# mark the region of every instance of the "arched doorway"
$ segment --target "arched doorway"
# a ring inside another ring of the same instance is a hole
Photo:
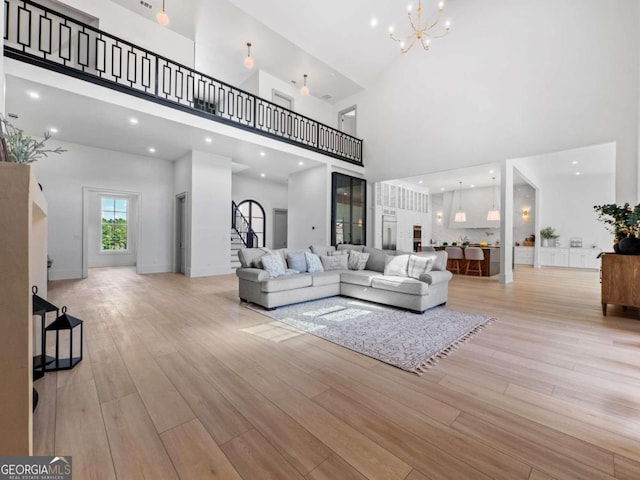
[[[265,247],[266,218],[264,209],[259,203],[253,200],[246,200],[238,203],[238,209],[247,220],[251,228],[255,233],[258,239],[258,244],[253,247]]]

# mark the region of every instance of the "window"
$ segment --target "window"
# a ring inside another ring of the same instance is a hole
[[[124,198],[101,197],[101,251],[126,251],[128,248],[128,200]]]
[[[342,243],[360,245],[366,245],[366,180],[334,172],[332,176],[332,214],[331,237],[332,245],[337,245]]]
[[[257,236],[257,245],[250,245],[254,247],[265,247],[265,236],[266,228],[265,213],[263,207],[258,202],[250,200],[246,200],[238,204],[238,209],[248,223],[249,226]]]

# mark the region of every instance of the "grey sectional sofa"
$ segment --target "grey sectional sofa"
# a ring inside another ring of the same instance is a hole
[[[267,271],[257,267],[262,256],[270,252],[266,249],[255,248],[239,250],[239,258],[242,266],[236,270],[239,281],[239,296],[242,301],[250,302],[271,309],[286,305],[332,296],[341,295],[403,308],[418,312],[447,303],[448,284],[452,277],[451,273],[446,270],[447,258],[446,252],[431,252],[415,253],[411,255],[432,257],[432,269],[418,279],[395,275],[384,275],[385,265],[394,256],[406,254],[409,252],[387,251],[368,247],[348,245],[339,245],[337,250],[352,250],[370,254],[364,270],[351,270],[345,269],[325,271],[316,273],[294,273],[272,278]],[[311,250],[316,254],[330,253],[333,247],[312,246]],[[286,262],[288,250],[282,249],[272,251],[279,253]]]

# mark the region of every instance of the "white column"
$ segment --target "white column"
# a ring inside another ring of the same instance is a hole
[[[299,249],[306,248],[312,245],[328,245],[330,241],[329,227],[330,217],[330,184],[327,165],[320,166],[289,175],[288,188],[288,245],[290,249]]]
[[[499,282],[503,284],[513,283],[513,217],[514,213],[513,196],[513,162],[510,160],[506,160],[502,163],[501,172],[501,184],[500,188],[501,200],[501,228],[500,269]]]
[[[191,155],[191,195],[187,207],[190,211],[189,217],[190,249],[190,262],[188,275],[192,277],[226,274],[231,273],[230,260],[231,199],[232,172],[231,167],[231,158],[203,152],[193,151]]]

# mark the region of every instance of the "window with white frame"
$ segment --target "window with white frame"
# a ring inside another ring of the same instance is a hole
[[[122,251],[127,251],[129,242],[128,227],[128,218],[129,202],[127,198],[109,197],[101,197],[101,251],[105,252]]]

